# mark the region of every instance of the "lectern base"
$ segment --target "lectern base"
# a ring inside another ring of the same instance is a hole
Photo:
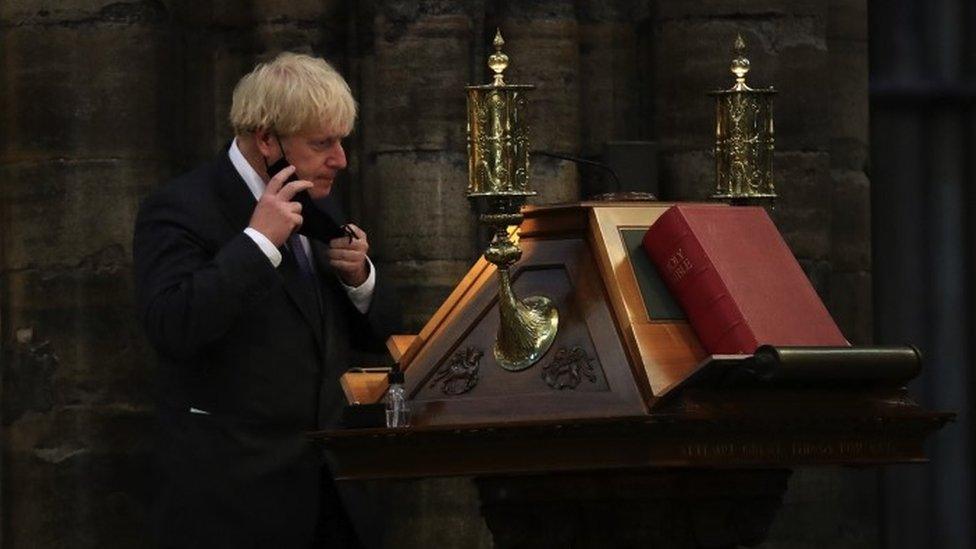
[[[593,548],[622,547],[721,548],[756,545],[764,541],[782,501],[791,472],[787,470],[680,470],[582,474],[564,474],[476,478],[485,521],[492,533],[495,547],[503,549],[552,547]]]

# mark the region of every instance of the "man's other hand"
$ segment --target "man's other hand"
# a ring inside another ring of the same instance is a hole
[[[262,234],[277,247],[282,246],[293,232],[301,227],[303,220],[301,213],[302,207],[300,203],[291,201],[295,195],[312,187],[313,182],[302,180],[292,181],[284,185],[284,181],[296,170],[293,166],[289,166],[272,177],[257,204],[248,225]]]
[[[344,284],[353,287],[357,287],[363,284],[369,276],[367,256],[369,246],[366,233],[352,223],[346,225],[356,237],[352,239],[346,236],[340,237],[330,240],[328,254],[329,262]]]

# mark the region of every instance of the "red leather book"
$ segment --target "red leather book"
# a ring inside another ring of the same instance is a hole
[[[849,346],[800,266],[763,208],[759,207],[731,207],[715,205],[676,205],[667,210],[647,231],[643,244],[672,294],[682,307],[706,351],[712,354],[751,354],[762,344],[789,346]]]

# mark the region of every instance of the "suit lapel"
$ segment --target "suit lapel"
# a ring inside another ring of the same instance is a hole
[[[256,204],[254,197],[232,163],[225,147],[218,157],[216,165],[218,174],[216,191],[224,214],[235,231],[243,231],[247,226]],[[304,281],[291,251],[282,247],[282,263],[277,270],[281,278],[286,293],[308,324],[314,335],[320,351],[324,351],[321,316],[318,311],[318,304],[315,296]]]

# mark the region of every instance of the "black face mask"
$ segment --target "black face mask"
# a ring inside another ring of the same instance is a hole
[[[294,196],[293,200],[302,204],[302,211],[303,223],[298,232],[306,237],[315,239],[325,243],[332,239],[345,236],[349,238],[350,242],[356,237],[352,230],[346,226],[345,217],[336,202],[329,197],[313,200],[307,191],[301,191]],[[291,165],[286,156],[280,140],[276,134],[275,137],[282,154],[280,159],[269,166],[265,158],[267,172],[270,178]],[[285,182],[285,184],[299,179],[296,171],[291,174]]]

